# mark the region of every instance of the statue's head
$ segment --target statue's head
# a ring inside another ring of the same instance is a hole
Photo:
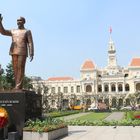
[[[21,17],[16,20],[18,21],[16,22],[21,21],[25,24],[26,21],[24,17]]]
[[[24,17],[21,17],[17,19],[17,24],[19,28],[25,27],[24,26],[24,25],[26,21]]]

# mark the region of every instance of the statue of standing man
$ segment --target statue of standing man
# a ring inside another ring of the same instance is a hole
[[[31,31],[26,29],[24,26],[25,22],[26,22],[24,17],[21,17],[18,19],[17,20],[18,29],[7,30],[3,27],[2,20],[3,19],[0,13],[0,33],[3,35],[10,36],[12,37],[12,41],[10,50],[9,54],[11,55],[12,59],[12,63],[14,72],[15,84],[15,90],[22,89],[23,80],[25,71],[25,67],[26,59],[28,55],[28,51],[29,53],[30,61],[34,60],[33,59],[34,53],[34,49],[32,35]]]

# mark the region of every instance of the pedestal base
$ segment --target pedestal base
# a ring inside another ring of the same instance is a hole
[[[8,113],[9,119],[8,127],[7,125],[8,132],[13,132],[17,131],[20,136],[22,136],[22,130],[24,126],[25,121],[29,119],[38,118],[40,118],[42,115],[41,102],[42,104],[42,96],[40,95],[35,94],[35,92],[33,91],[28,91],[24,90],[26,91],[6,91],[0,92],[0,107],[1,107],[5,108]],[[1,133],[5,130],[0,129]],[[2,135],[0,138],[3,137]]]

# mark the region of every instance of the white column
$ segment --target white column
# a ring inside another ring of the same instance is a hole
[[[72,93],[76,93],[76,85],[73,86],[73,90],[74,92]]]
[[[102,94],[104,91],[104,84],[102,84]]]
[[[118,93],[118,84],[117,83],[115,84],[116,88],[116,93]]]
[[[109,88],[109,92],[111,92],[111,84],[110,83],[108,84]]]
[[[123,82],[123,94],[125,91],[125,84]]]

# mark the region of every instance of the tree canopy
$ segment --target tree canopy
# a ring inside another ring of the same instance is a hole
[[[5,71],[4,69],[2,73],[1,71],[0,78],[0,90],[9,90],[14,88],[15,87],[14,74],[12,63],[11,61],[9,64],[8,62],[8,66],[7,64]],[[29,77],[25,76],[24,75],[23,85],[23,89],[27,89],[28,90],[33,88],[32,84],[31,83],[31,79]]]

